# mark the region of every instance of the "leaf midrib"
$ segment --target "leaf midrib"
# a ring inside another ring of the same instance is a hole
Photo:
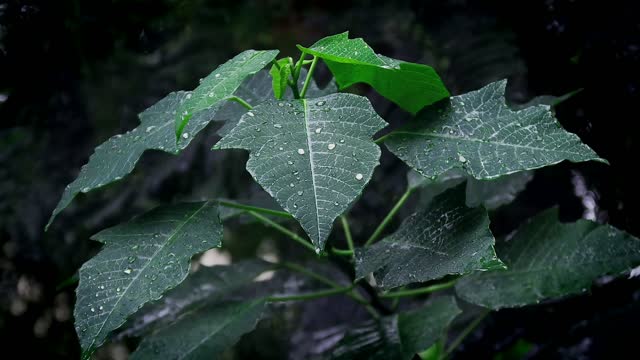
[[[315,208],[314,207],[316,218],[316,226],[317,236],[316,240],[320,243],[320,223],[318,207],[318,202],[316,181],[313,152],[311,146],[310,140],[311,134],[311,130],[309,127],[309,123],[310,111],[306,99],[302,99],[303,108],[304,112],[304,119],[306,134],[306,141],[309,154],[309,159],[311,174],[313,191]]]
[[[152,263],[155,258],[157,254],[164,250],[164,249],[174,238],[183,227],[189,222],[203,209],[210,203],[206,202],[199,208],[181,224],[176,227],[172,234],[168,237],[166,242],[151,256],[149,261],[143,266],[135,277],[131,281],[126,287],[122,293],[122,296],[117,300],[112,309],[108,314],[96,334],[97,335],[101,334],[102,330],[112,314],[114,312],[120,301],[128,291],[132,284],[137,281],[140,276],[147,267]],[[97,336],[93,336],[92,342],[88,348],[90,349],[94,346]]]

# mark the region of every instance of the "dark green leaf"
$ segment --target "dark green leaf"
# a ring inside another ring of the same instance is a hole
[[[119,337],[139,336],[159,327],[171,323],[188,311],[193,311],[206,305],[223,302],[231,298],[236,299],[238,291],[249,287],[256,289],[254,279],[264,272],[274,269],[274,264],[259,260],[247,260],[223,266],[202,267],[190,275],[180,284],[163,295],[161,299],[155,302],[147,304],[134,315],[130,317],[126,329],[118,334]]]
[[[406,219],[395,233],[368,247],[356,250],[356,278],[360,279],[373,272],[378,286],[384,289],[388,289],[416,282],[423,282],[440,278],[449,274],[465,274],[475,270],[486,270],[504,267],[494,252],[494,239],[489,229],[489,221],[486,211],[481,208],[469,208],[465,206],[464,186],[459,186],[436,197],[429,206]]]
[[[256,73],[262,69],[276,57],[279,51],[275,50],[262,51],[250,50],[246,50],[220,66],[205,78],[202,81],[199,86],[187,95],[184,102],[180,104],[177,112],[174,116],[177,136],[181,136],[186,125],[194,115],[201,111],[214,107],[218,107],[229,97],[233,94],[248,76]]]
[[[477,179],[490,179],[524,170],[538,168],[555,164],[565,160],[576,162],[592,160],[606,162],[580,140],[576,135],[566,132],[552,115],[549,106],[541,105],[531,107],[518,111],[512,111],[505,105],[504,94],[506,81],[500,81],[488,85],[479,90],[453,97],[449,101],[437,104],[426,109],[418,115],[416,119],[405,127],[391,133],[386,138],[385,143],[391,151],[420,173],[427,177],[434,177],[453,169],[461,169]]]
[[[460,280],[455,287],[458,295],[467,301],[493,309],[522,306],[546,300],[587,291],[593,280],[602,275],[609,274],[617,275],[640,264],[640,240],[609,225],[601,225],[585,220],[565,224],[558,221],[557,209],[551,209],[537,216],[520,228],[513,238],[497,247],[498,253],[506,264],[508,270],[474,274]]]
[[[360,38],[348,39],[348,32],[323,38],[308,48],[297,45],[300,50],[323,59],[333,74],[340,88],[344,89],[356,83],[367,83],[383,96],[394,102],[404,109],[414,114],[425,106],[449,97],[449,93],[434,69],[425,65],[405,62],[378,55]]]
[[[109,333],[122,325],[127,318],[148,302],[159,299],[162,294],[182,282],[188,274],[191,257],[195,254],[221,245],[222,227],[218,217],[218,209],[216,203],[190,203],[157,208],[124,224],[102,231],[91,238],[105,244],[104,248],[93,258],[84,264],[80,270],[80,278],[75,309],[76,328],[83,351],[83,357],[87,358],[95,349],[102,344]]]
[[[213,359],[221,359],[225,350],[237,342],[242,335],[253,330],[265,310],[266,302],[262,299],[251,301],[211,305],[192,313],[188,313],[172,325],[162,329],[150,336],[144,338],[137,350],[131,356],[131,360],[150,359]]]
[[[184,92],[176,92],[170,94],[143,112],[139,116],[141,123],[138,127],[124,134],[114,136],[102,144],[96,147],[87,164],[82,167],[78,176],[73,182],[66,187],[61,199],[54,210],[47,226],[48,227],[57,215],[68,206],[78,193],[85,193],[119,180],[131,172],[139,159],[146,150],[160,150],[173,154],[177,154],[187,146],[195,136],[199,132],[212,120],[215,109],[204,111],[196,115],[185,128],[180,144],[176,144],[174,128],[174,118],[180,103],[184,102],[188,94]]]
[[[453,297],[439,297],[430,303],[418,309],[383,318],[378,321],[370,322],[349,330],[333,351],[332,358],[337,359],[365,359],[370,360],[385,359],[411,359],[415,354],[428,348],[441,338],[450,323],[461,311],[457,306]]]
[[[216,145],[217,149],[239,148],[252,151],[246,168],[261,186],[275,198],[282,207],[296,218],[310,237],[318,252],[322,250],[335,218],[345,211],[361,192],[379,162],[380,150],[370,138],[387,124],[375,112],[366,98],[350,94],[334,94],[312,100],[304,99],[289,101],[271,101],[261,104],[243,116],[235,128]]]

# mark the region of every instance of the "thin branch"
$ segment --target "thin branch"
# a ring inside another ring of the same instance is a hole
[[[404,204],[412,193],[414,189],[409,187],[398,201],[383,220],[378,226],[370,237],[366,242],[364,246],[368,246],[375,241],[388,225],[396,214]]]

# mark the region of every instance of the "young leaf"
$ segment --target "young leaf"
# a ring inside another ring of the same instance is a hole
[[[185,315],[175,323],[162,329],[150,336],[144,338],[138,348],[131,356],[131,360],[156,359],[160,358],[171,359],[222,359],[224,350],[236,343],[242,335],[253,330],[263,314],[266,304],[264,299],[250,301],[211,305],[199,310]]]
[[[505,105],[504,94],[506,81],[500,81],[488,85],[479,90],[451,98],[450,102],[438,104],[425,109],[407,126],[391,133],[386,137],[384,142],[393,153],[426,177],[433,177],[455,168],[462,169],[477,179],[490,179],[519,171],[538,168],[555,164],[565,160],[576,162],[592,160],[606,162],[587,146],[574,134],[566,132],[552,115],[549,106],[541,105],[531,107],[518,111],[512,111]]]
[[[285,58],[277,61],[277,65],[275,64],[271,67],[270,72],[272,79],[272,86],[275,99],[282,99],[288,87],[288,80],[291,75],[291,66],[292,62],[291,58]]]
[[[463,186],[459,186],[436,197],[428,207],[414,214],[405,220],[397,231],[376,244],[356,251],[356,278],[360,279],[373,271],[378,285],[385,290],[416,282],[422,282],[437,279],[449,274],[464,274],[476,270],[484,270],[502,268],[503,264],[497,257],[493,248],[494,239],[489,229],[489,219],[485,210],[481,208],[469,208],[465,206],[465,194]]]
[[[85,193],[121,179],[132,171],[139,159],[146,150],[159,150],[173,154],[177,154],[189,145],[192,139],[212,120],[215,109],[204,111],[194,116],[191,122],[185,127],[181,142],[176,145],[173,119],[180,104],[184,102],[189,94],[185,92],[173,92],[137,116],[142,120],[138,127],[124,134],[114,136],[102,144],[96,147],[87,164],[82,167],[78,176],[73,182],[66,187],[61,199],[54,210],[47,225],[47,228],[59,213],[67,207],[79,192]]]
[[[399,359],[410,360],[416,353],[428,348],[441,338],[450,323],[461,312],[453,297],[438,297],[428,304],[418,309],[383,318],[377,322],[370,322],[350,330],[332,352],[332,359],[370,359],[374,360]]]
[[[341,90],[356,83],[366,83],[372,86],[376,91],[402,108],[414,114],[428,105],[450,96],[442,81],[433,68],[425,65],[405,62],[378,55],[360,38],[348,39],[348,32],[323,38],[308,48],[298,45],[299,50],[323,59],[333,74]]]
[[[75,310],[76,328],[83,351],[83,358],[88,358],[95,349],[102,344],[109,333],[123,324],[128,316],[136,312],[141,306],[150,301],[157,300],[166,291],[181,283],[188,274],[191,257],[195,254],[221,245],[222,227],[218,217],[218,209],[216,203],[189,203],[157,208],[126,223],[102,231],[91,238],[105,244],[104,248],[94,257],[81,267]]]
[[[261,186],[275,198],[281,206],[298,220],[311,239],[318,252],[323,248],[334,221],[361,192],[379,162],[380,150],[370,138],[387,124],[375,112],[366,98],[350,94],[334,94],[312,100],[302,99],[290,101],[272,101],[261,104],[243,116],[235,128],[215,145],[216,149],[240,148],[251,151],[247,169]]]
[[[557,209],[553,208],[538,215],[520,228],[512,239],[498,246],[498,253],[507,265],[507,271],[497,271],[471,275],[460,280],[456,285],[458,295],[469,302],[493,309],[522,306],[537,303],[543,300],[561,297],[586,291],[597,277],[607,274],[617,275],[640,264],[640,240],[609,225],[601,225],[585,220],[567,224],[558,222]]]
[[[250,50],[246,50],[220,66],[205,78],[202,81],[198,87],[188,94],[187,98],[180,106],[175,117],[176,135],[180,138],[186,125],[194,115],[203,110],[218,106],[225,100],[235,92],[237,88],[241,85],[245,78],[258,72],[274,59],[280,51],[274,50],[262,51]]]
[[[165,293],[159,301],[147,304],[132,316],[125,327],[124,331],[118,333],[118,337],[126,337],[137,336],[171,323],[187,312],[195,310],[211,304],[225,302],[232,298],[237,299],[238,291],[251,287],[252,295],[256,288],[253,280],[262,273],[274,269],[275,265],[261,260],[255,259],[235,262],[230,265],[207,267],[202,267],[196,272],[191,274],[179,285]]]

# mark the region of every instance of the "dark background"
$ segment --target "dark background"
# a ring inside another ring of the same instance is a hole
[[[382,1],[243,1],[43,0],[39,1],[0,1],[0,345],[1,358],[78,358],[79,348],[72,323],[73,286],[56,289],[98,250],[88,238],[92,234],[159,204],[183,198],[225,196],[239,199],[255,186],[239,164],[247,158],[242,152],[225,154],[208,151],[216,136],[206,132],[179,158],[155,152],[147,153],[127,181],[78,199],[58,218],[48,233],[42,230],[65,185],[72,181],[95,147],[110,136],[137,126],[137,114],[174,89],[194,89],[199,78],[245,48],[282,49],[282,55],[295,55],[295,43],[310,45],[323,36],[348,30],[364,38],[378,52],[395,58],[434,65],[453,94],[462,93],[507,77],[509,100],[517,104],[542,94],[561,95],[580,88],[584,90],[557,108],[558,121],[610,162],[610,166],[594,163],[574,164],[564,163],[537,171],[534,178],[516,202],[491,214],[493,230],[500,236],[514,229],[523,219],[556,204],[564,221],[585,217],[609,223],[640,237],[640,192],[636,175],[640,146],[637,129],[639,97],[640,17],[630,1]],[[455,355],[459,358],[483,359],[528,348],[527,358],[548,359],[636,358],[640,318],[640,279],[602,279],[596,283],[592,294],[491,315]],[[352,213],[356,238],[367,236],[404,189],[406,167],[385,153],[381,167]],[[350,321],[348,308],[340,301],[306,309],[298,329],[286,329],[261,357],[277,359],[290,354],[305,354],[296,348],[309,329],[321,329],[330,308],[338,322]],[[369,96],[380,115],[392,123],[405,119],[405,114],[363,86],[356,90]],[[121,345],[99,356],[121,358],[127,353]],[[328,81],[326,68],[318,71],[319,82]]]

